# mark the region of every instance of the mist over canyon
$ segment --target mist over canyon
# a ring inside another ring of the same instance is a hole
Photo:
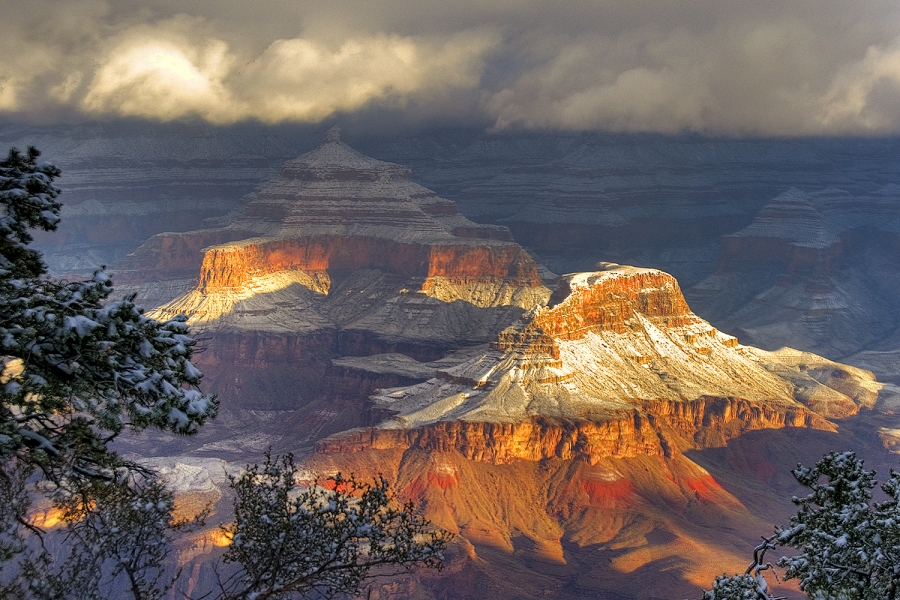
[[[857,449],[880,473],[896,462],[900,366],[900,141],[894,138],[727,139],[686,136],[542,133],[490,133],[455,128],[389,137],[314,127],[133,125],[1,127],[0,140],[8,146],[35,145],[63,169],[63,220],[59,231],[37,239],[54,273],[80,276],[108,264],[118,293],[135,293],[157,319],[185,313],[204,348],[195,361],[205,374],[204,390],[220,394],[223,414],[193,439],[148,434],[123,441],[123,450],[149,458],[169,473],[184,498],[220,498],[222,460],[237,468],[269,448],[301,455],[310,474],[384,474],[436,524],[458,534],[445,573],[407,575],[374,588],[372,598],[653,598],[693,596],[723,570],[743,570],[753,541],[790,513],[791,467],[833,449]],[[194,587],[211,583],[202,561],[219,551],[208,531],[178,550]]]

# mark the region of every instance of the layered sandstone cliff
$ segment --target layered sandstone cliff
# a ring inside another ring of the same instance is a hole
[[[454,204],[413,182],[408,168],[363,156],[340,141],[339,129],[330,130],[322,146],[284,165],[280,177],[260,188],[233,222],[224,228],[154,238],[118,266],[121,277],[150,279],[161,276],[160,269],[177,270],[180,277],[192,265],[199,277],[195,290],[156,311],[161,317],[185,311],[191,322],[209,328],[252,329],[257,326],[232,316],[242,311],[241,303],[254,297],[252,312],[265,311],[259,304],[267,303],[274,315],[287,301],[282,292],[268,300],[260,296],[290,288],[305,298],[309,295],[300,288],[314,292],[325,303],[334,278],[351,278],[361,271],[378,271],[391,279],[393,297],[412,292],[447,303],[458,299],[482,308],[510,306],[528,309],[545,301],[550,292],[543,287],[534,259],[512,241],[506,228],[473,224],[459,214]],[[359,310],[336,317],[335,327],[359,319]],[[213,243],[201,252],[198,246]],[[277,322],[290,328],[283,318]]]
[[[737,339],[718,331],[689,310],[674,278],[662,271],[602,264],[600,271],[565,276],[548,306],[536,308],[501,333],[487,351],[436,373],[434,378],[415,386],[382,390],[374,398],[380,406],[397,414],[377,427],[352,432],[319,442],[320,453],[340,453],[368,448],[412,447],[436,451],[454,450],[471,459],[502,463],[515,459],[584,458],[591,461],[650,455],[670,456],[686,448],[716,446],[748,430],[791,426],[834,429],[828,418],[848,416],[874,403],[880,386],[870,373],[798,351],[768,352],[739,344]]]

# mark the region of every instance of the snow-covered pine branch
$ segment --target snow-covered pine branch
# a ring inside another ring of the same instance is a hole
[[[32,240],[28,229],[54,230],[59,220],[60,203],[56,199],[61,191],[52,184],[60,172],[52,165],[37,162],[40,152],[30,147],[25,155],[13,148],[0,166],[0,340],[0,363],[4,367],[0,382],[0,459],[6,461],[14,458],[39,467],[47,477],[59,483],[67,477],[109,476],[109,469],[119,464],[106,445],[126,427],[138,430],[151,427],[189,435],[217,412],[216,398],[198,391],[201,374],[190,361],[195,344],[182,317],[161,323],[146,317],[131,297],[109,302],[113,284],[104,270],[97,271],[90,280],[76,282],[49,278],[40,254],[27,246]]]
[[[757,547],[753,562],[743,575],[717,577],[712,589],[704,593],[703,600],[768,600],[772,598],[762,572],[772,566],[761,559],[760,550],[788,547],[797,550],[796,554],[779,558],[778,565],[785,568],[784,579],[798,579],[800,588],[813,600],[896,600],[900,591],[900,472],[891,469],[890,478],[881,487],[889,499],[882,502],[873,502],[873,491],[877,484],[874,471],[867,470],[854,452],[830,452],[811,468],[799,465],[792,472],[799,483],[810,491],[806,496],[791,498],[799,509],[787,528],[777,528],[775,535],[764,540],[764,545]]]
[[[785,577],[799,579],[800,587],[811,597],[834,598],[858,598],[862,600],[888,600],[896,598],[900,581],[900,480],[896,471],[891,470],[891,478],[881,487],[890,498],[884,502],[872,502],[872,491],[876,485],[875,472],[866,470],[854,452],[831,452],[811,468],[799,466],[793,471],[796,480],[811,491],[807,496],[792,499],[799,509],[787,528],[778,531],[779,544],[802,550],[799,554],[782,558],[778,564],[786,568]]]

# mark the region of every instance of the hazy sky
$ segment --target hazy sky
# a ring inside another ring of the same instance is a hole
[[[341,114],[384,108],[423,121],[486,123],[498,130],[509,128],[722,133],[775,135],[900,133],[900,0],[674,0],[655,2],[640,0],[253,0],[30,0],[4,3],[0,25],[0,112],[43,122],[84,118],[137,117],[163,121],[198,117],[221,125],[254,118],[267,123],[323,121]]]

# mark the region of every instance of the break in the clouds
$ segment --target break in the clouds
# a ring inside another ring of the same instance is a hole
[[[440,4],[409,0],[290,1],[198,0],[193,2],[117,0],[36,0],[6,7],[0,25],[0,111],[42,121],[73,117],[135,117],[165,121],[198,117],[220,125],[250,119],[266,122],[319,122],[333,116],[367,110],[410,108],[418,117],[492,124],[497,131],[509,128],[723,133],[776,135],[900,133],[900,3],[892,1],[795,0],[788,2],[573,0],[550,3],[536,0],[460,1]]]

